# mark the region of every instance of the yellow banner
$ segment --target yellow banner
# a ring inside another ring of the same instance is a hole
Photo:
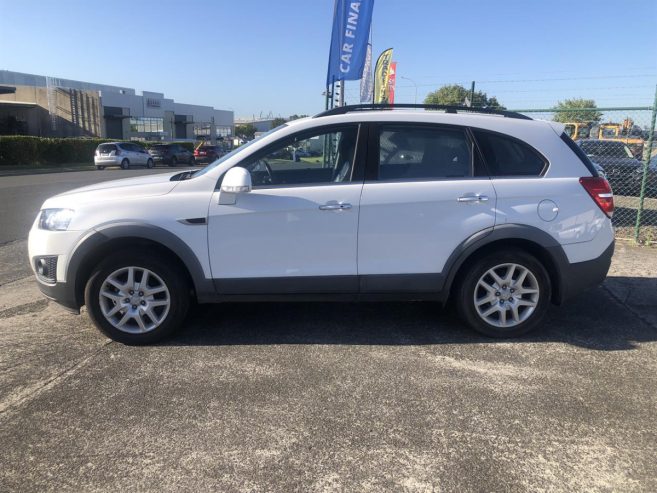
[[[374,78],[374,104],[386,104],[389,100],[389,87],[390,65],[394,49],[390,48],[381,53],[376,64]]]

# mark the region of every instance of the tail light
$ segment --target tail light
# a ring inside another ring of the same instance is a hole
[[[193,156],[197,156],[199,155],[199,151],[198,150],[194,150],[193,154],[195,155]]]
[[[598,206],[608,217],[612,217],[614,209],[614,203],[612,190],[607,180],[602,177],[581,177],[579,180],[582,185]]]

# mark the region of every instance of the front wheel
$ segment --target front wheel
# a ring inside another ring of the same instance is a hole
[[[96,326],[106,335],[116,341],[128,344],[148,344],[164,339],[173,333],[183,322],[190,303],[190,291],[183,271],[164,259],[144,254],[135,254],[128,251],[121,251],[114,254],[99,264],[87,283],[85,291],[85,302],[90,317]]]
[[[130,165],[128,159],[124,159],[121,164],[121,168],[125,170],[129,169]]]
[[[550,279],[543,265],[533,256],[521,250],[512,250],[494,252],[474,262],[466,272],[460,283],[456,293],[457,307],[460,315],[472,328],[485,335],[498,338],[519,336],[528,332],[535,328],[542,322],[550,303],[551,289]]]
[[[146,164],[147,168],[152,169],[154,167],[154,163],[153,159],[148,159]]]
[[[174,167],[177,166],[177,158],[174,156],[173,156],[170,163],[170,166]]]

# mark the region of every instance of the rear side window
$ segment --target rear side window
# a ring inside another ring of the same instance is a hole
[[[471,145],[464,130],[409,125],[395,126],[382,125],[379,131],[379,180],[437,179],[446,178],[459,178],[472,176],[472,162]]]
[[[482,152],[491,176],[540,176],[543,172],[547,163],[534,149],[518,140],[498,134],[474,129],[474,134]]]

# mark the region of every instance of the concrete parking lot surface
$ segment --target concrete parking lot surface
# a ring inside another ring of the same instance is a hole
[[[451,313],[428,303],[340,304],[232,304],[197,308],[183,331],[164,345],[133,348],[110,342],[94,329],[85,314],[72,315],[40,296],[26,264],[25,238],[17,237],[0,247],[0,491],[465,491],[656,491],[657,479],[657,250],[618,244],[610,276],[603,286],[590,291],[563,307],[553,307],[544,329],[526,338],[504,341],[485,339],[463,327]]]

